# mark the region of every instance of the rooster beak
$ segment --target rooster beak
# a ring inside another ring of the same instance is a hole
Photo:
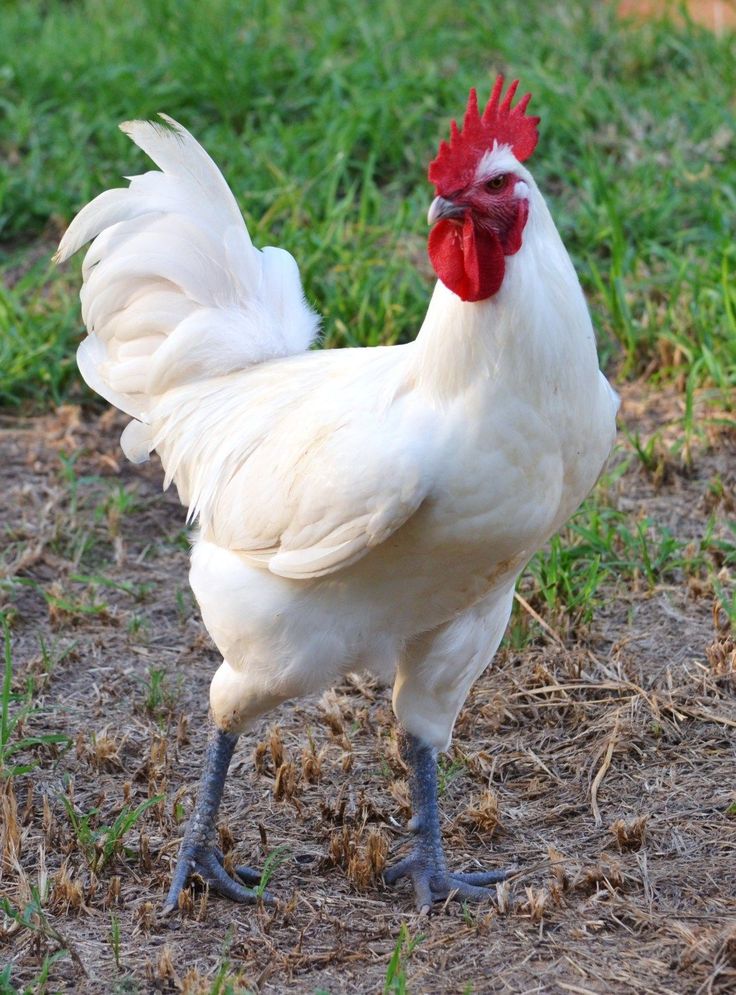
[[[432,202],[429,209],[427,219],[430,225],[443,218],[454,217],[462,217],[466,209],[464,205],[459,205],[438,195]]]

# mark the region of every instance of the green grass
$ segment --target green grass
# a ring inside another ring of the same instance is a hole
[[[431,194],[425,171],[452,116],[461,114],[469,85],[486,89],[497,70],[520,76],[543,117],[540,145],[531,162],[589,294],[605,357],[622,375],[685,376],[692,390],[705,384],[727,392],[736,379],[736,305],[733,221],[736,202],[733,108],[736,74],[734,36],[718,39],[693,26],[645,25],[635,29],[614,22],[610,5],[498,1],[492,7],[475,0],[460,5],[383,0],[379,5],[216,0],[208,4],[156,0],[132,7],[117,0],[32,0],[4,7],[0,51],[0,266],[8,288],[0,292],[0,404],[40,407],[84,395],[72,358],[81,327],[76,302],[78,261],[60,273],[48,263],[56,238],[80,206],[123,175],[147,169],[145,158],[115,128],[120,120],[168,111],[192,130],[221,165],[240,202],[257,243],[285,245],[299,261],[309,297],[323,313],[326,345],[401,341],[417,333],[432,282],[425,258],[425,213]]]
[[[289,847],[282,845],[272,850],[266,857],[264,861],[260,881],[254,890],[259,899],[263,897],[268,887],[270,881],[280,866],[288,860],[289,856]]]
[[[37,887],[31,886],[32,899],[21,909],[17,908],[5,897],[0,898],[0,910],[6,923],[13,923],[16,927],[34,934],[49,941],[59,948],[52,954],[44,956],[40,969],[31,983],[21,989],[14,987],[12,983],[13,965],[8,963],[0,972],[0,995],[31,995],[48,990],[47,985],[51,978],[51,968],[59,960],[73,955],[67,947],[67,940],[52,924],[42,908],[47,896],[41,895]]]
[[[24,732],[25,725],[33,716],[36,709],[34,702],[36,688],[33,676],[27,679],[25,688],[20,692],[13,692],[13,661],[10,629],[4,615],[0,613],[0,625],[3,635],[3,673],[0,691],[0,778],[11,778],[31,771],[40,761],[34,758],[16,761],[19,756],[46,747],[56,748],[69,746],[71,741],[66,734],[45,733],[37,735],[29,735]],[[44,662],[51,660],[42,641],[41,649]]]
[[[111,825],[101,825],[99,821],[99,809],[95,808],[85,813],[79,813],[70,797],[63,795],[61,799],[80,851],[84,854],[90,869],[94,874],[99,874],[115,856],[124,851],[123,841],[128,832],[132,829],[147,810],[163,801],[163,796],[150,797],[134,808],[125,804]]]
[[[733,589],[733,573],[736,568],[736,524],[712,515],[704,522],[702,534],[695,540],[675,535],[667,525],[645,516],[635,517],[605,504],[597,491],[582,506],[559,534],[554,536],[543,550],[535,555],[520,582],[520,590],[536,611],[563,634],[583,630],[593,619],[597,608],[615,592],[647,595],[659,587],[673,586],[685,588],[690,581],[698,581],[710,590],[731,623],[736,617],[736,593]],[[538,633],[521,607],[516,604],[510,631],[510,643],[516,649],[521,649]]]
[[[407,963],[417,946],[421,944],[425,938],[423,933],[412,937],[406,924],[402,922],[393,952],[387,967],[384,986],[384,995],[408,995],[409,991],[407,977]]]

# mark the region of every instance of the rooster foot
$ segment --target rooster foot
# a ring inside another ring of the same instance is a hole
[[[451,873],[439,862],[433,861],[419,850],[415,850],[408,856],[387,869],[384,873],[384,881],[389,885],[393,885],[402,878],[408,877],[411,881],[415,892],[417,910],[422,914],[428,914],[433,903],[450,898],[459,901],[486,901],[495,894],[495,889],[488,887],[502,881],[515,872],[515,867],[489,871]]]
[[[254,905],[260,901],[270,905],[277,904],[274,896],[258,887],[263,879],[261,873],[246,866],[235,867],[233,876],[224,868],[224,855],[212,842],[216,837],[216,820],[227,772],[238,736],[214,728],[208,745],[202,777],[194,810],[186,828],[170,888],[162,910],[162,915],[168,915],[178,907],[179,898],[191,875],[195,874],[212,890],[234,901]]]
[[[196,875],[212,890],[234,901],[245,904],[255,904],[261,901],[268,905],[276,904],[275,897],[267,891],[260,892],[253,887],[261,884],[262,876],[260,872],[245,865],[235,867],[233,877],[224,868],[224,856],[218,848],[193,844],[182,848],[167,899],[162,911],[163,916],[171,913],[178,905],[179,896],[191,875]]]
[[[418,737],[401,729],[398,738],[399,753],[408,770],[413,813],[409,827],[416,837],[416,842],[410,854],[386,870],[383,876],[386,883],[390,885],[407,876],[413,884],[417,908],[420,913],[428,914],[433,903],[451,898],[463,901],[484,901],[492,897],[495,891],[489,887],[503,880],[516,871],[515,867],[490,871],[455,873],[448,871],[441,836],[438,801],[437,757],[435,749]]]

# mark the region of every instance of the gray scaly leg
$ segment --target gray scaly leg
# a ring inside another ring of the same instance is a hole
[[[384,871],[384,880],[390,886],[405,876],[411,880],[415,892],[417,909],[426,914],[434,902],[444,900],[450,895],[459,900],[484,901],[494,894],[488,886],[503,880],[517,869],[510,868],[485,872],[453,873],[448,871],[442,842],[439,817],[436,750],[417,737],[400,729],[399,738],[399,749],[401,757],[409,769],[409,779],[413,813],[411,825],[417,837],[412,853]]]
[[[255,891],[244,885],[257,885],[261,878],[260,873],[248,867],[236,867],[237,881],[224,870],[222,853],[215,845],[217,816],[227,773],[238,736],[215,729],[209,740],[204,767],[194,810],[186,828],[171,885],[162,912],[167,915],[177,907],[179,896],[192,873],[199,875],[211,889],[235,901],[254,904],[259,898]],[[273,904],[275,900],[267,891],[260,897],[268,904]]]

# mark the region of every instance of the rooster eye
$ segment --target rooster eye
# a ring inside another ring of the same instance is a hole
[[[506,182],[506,174],[499,174],[488,180],[485,184],[485,188],[490,191],[496,191],[502,188]]]

